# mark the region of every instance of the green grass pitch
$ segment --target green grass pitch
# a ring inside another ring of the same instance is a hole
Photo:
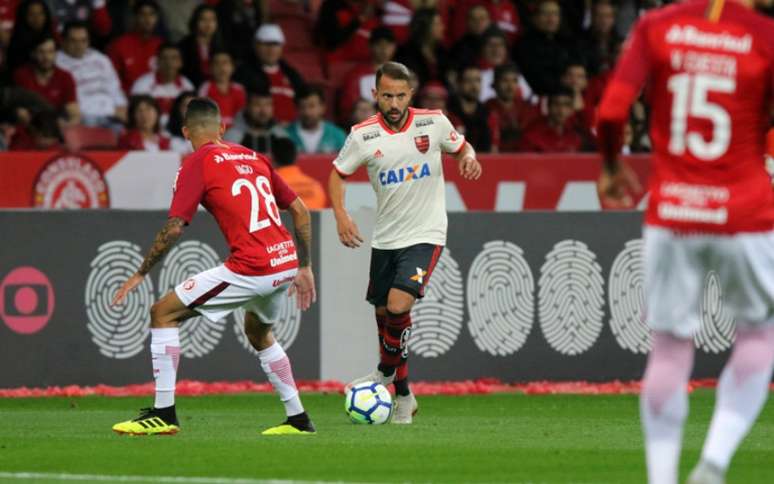
[[[177,436],[137,437],[120,436],[111,432],[112,423],[134,416],[138,409],[151,403],[151,398],[87,398],[0,399],[0,482],[59,482],[45,475],[23,481],[17,473],[61,473],[85,475],[134,476],[215,477],[266,480],[388,482],[436,482],[634,483],[645,482],[637,397],[632,395],[608,396],[495,394],[483,396],[419,396],[420,410],[412,426],[359,426],[350,423],[344,414],[342,395],[304,394],[303,400],[319,430],[315,436],[263,437],[259,431],[284,419],[280,404],[272,394],[179,397],[177,404],[182,430]],[[769,403],[734,460],[728,478],[729,483],[774,483],[774,404]],[[683,480],[698,456],[714,403],[713,392],[704,390],[692,394],[681,469]],[[180,479],[172,482],[215,482]]]

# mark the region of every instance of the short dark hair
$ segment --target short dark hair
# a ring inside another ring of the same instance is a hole
[[[375,85],[378,87],[381,77],[384,76],[397,80],[404,80],[409,83],[411,82],[411,71],[403,64],[392,61],[388,61],[378,68],[376,72]]]
[[[464,64],[459,67],[457,72],[460,79],[465,75],[463,74],[469,70],[476,70],[480,72],[481,68],[477,65],[472,63],[468,63]]]
[[[509,62],[495,67],[494,72],[494,84],[497,84],[505,75],[510,73],[514,73],[518,76],[520,72],[516,64]]]
[[[63,28],[62,33],[62,38],[67,37],[71,30],[80,29],[85,29],[90,35],[89,26],[85,21],[76,20],[72,21],[66,23]]]
[[[562,86],[555,88],[549,95],[548,98],[548,103],[550,104],[555,101],[559,97],[568,97],[573,98],[575,94],[574,95],[574,91],[569,88]]]
[[[196,125],[212,124],[216,122],[219,124],[221,120],[220,110],[217,104],[212,99],[205,97],[194,97],[188,104],[184,118],[184,126],[190,128]]]
[[[271,147],[271,153],[275,163],[279,166],[286,166],[294,164],[297,154],[297,150],[294,142],[288,138],[284,137],[279,137],[272,140]]]
[[[162,42],[158,47],[155,54],[160,55],[163,51],[168,50],[175,50],[182,54],[182,52],[180,46],[174,43],[170,42]]]
[[[313,96],[317,96],[324,105],[325,101],[325,91],[321,86],[317,85],[307,85],[302,89],[297,92],[294,99],[296,104],[298,104],[305,99]]]
[[[135,15],[139,14],[140,10],[145,7],[149,7],[155,10],[158,15],[160,12],[160,7],[158,3],[154,0],[139,0],[134,3],[133,9],[133,14]]]
[[[386,40],[392,43],[396,43],[396,38],[393,32],[390,28],[386,27],[378,27],[371,31],[369,39],[369,45],[372,45],[381,40]]]
[[[49,41],[53,41],[56,49],[57,43],[54,37],[48,34],[43,34],[45,35],[36,36],[32,41],[30,45],[30,55],[32,55],[32,52],[38,48],[41,45]]]
[[[234,58],[231,52],[230,51],[223,48],[218,48],[214,50],[213,50],[210,55],[210,59],[214,59],[216,55],[227,55],[232,62],[233,63],[234,62]]]
[[[249,89],[247,93],[247,98],[249,99],[254,97],[267,98],[272,98],[272,95],[270,91],[268,86],[264,85],[261,85],[253,89]]]

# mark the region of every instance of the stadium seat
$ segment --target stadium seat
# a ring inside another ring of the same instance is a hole
[[[293,51],[308,51],[317,49],[312,38],[312,28],[310,20],[306,17],[296,16],[287,16],[275,19],[282,29],[285,35],[286,43],[284,48],[286,53]]]
[[[78,151],[88,149],[100,149],[107,150],[116,148],[118,140],[116,133],[112,130],[107,128],[82,126],[78,125],[68,127],[63,130],[63,135],[66,147],[71,151]]]

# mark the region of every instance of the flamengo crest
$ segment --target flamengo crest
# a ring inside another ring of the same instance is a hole
[[[429,148],[429,135],[422,135],[414,138],[415,144],[418,150],[423,154],[427,152]]]

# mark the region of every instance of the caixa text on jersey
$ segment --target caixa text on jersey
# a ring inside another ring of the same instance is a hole
[[[404,167],[383,171],[379,173],[379,180],[382,186],[397,184],[426,177],[431,175],[430,167],[428,163],[421,164],[411,165]]]

